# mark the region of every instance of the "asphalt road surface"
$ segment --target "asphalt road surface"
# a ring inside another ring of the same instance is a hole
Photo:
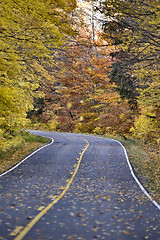
[[[9,239],[22,240],[20,239],[35,240],[39,240],[43,239],[52,240],[84,240],[101,239],[112,240],[139,239],[143,240],[147,239],[156,240],[160,239],[160,211],[144,193],[131,174],[123,148],[118,142],[108,139],[89,136],[63,133],[51,133],[36,131],[31,131],[36,134],[53,138],[54,142],[35,153],[11,171],[1,176],[0,181],[1,192],[0,201],[0,240]]]

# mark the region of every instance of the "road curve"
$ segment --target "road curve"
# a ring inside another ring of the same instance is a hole
[[[11,239],[19,240],[24,239],[31,239],[35,240],[39,239],[58,240],[78,240],[105,239],[110,240],[141,239],[160,240],[160,211],[144,193],[131,174],[131,170],[128,165],[123,147],[116,141],[108,139],[76,134],[32,131],[33,134],[54,138],[54,142],[31,155],[15,168],[0,177],[0,186],[1,190],[0,201],[0,240]]]

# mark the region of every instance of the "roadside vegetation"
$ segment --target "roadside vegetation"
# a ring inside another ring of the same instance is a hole
[[[126,149],[128,154],[129,160],[137,177],[144,187],[155,200],[160,204],[160,150],[158,146],[152,143],[153,144],[150,143],[146,144],[139,139],[137,139],[129,138],[124,140],[124,139],[120,137],[110,136],[106,136],[106,137],[114,139],[120,141]]]
[[[38,148],[44,144],[50,142],[50,139],[44,137],[38,136],[33,135],[28,132],[25,131],[20,134],[19,134],[12,139],[13,142],[12,143],[8,148],[8,149],[4,151],[5,150],[0,149],[0,174],[8,170],[14,166],[23,159],[30,153]]]

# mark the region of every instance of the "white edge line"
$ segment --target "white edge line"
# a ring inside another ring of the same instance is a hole
[[[3,172],[5,173],[0,174],[0,178],[1,177],[5,175],[13,170],[18,167],[18,166],[29,158],[37,152],[46,147],[54,143],[54,139],[50,137],[46,137],[49,138],[52,140],[51,143],[48,144],[41,147],[30,154],[25,158],[13,167],[7,171]]]
[[[128,157],[127,152],[125,148],[122,144],[122,143],[116,140],[113,140],[119,143],[123,149],[125,154],[126,158],[129,168],[130,171],[133,177],[141,189],[144,193],[155,206],[160,210],[160,206],[149,194],[144,188],[135,175],[132,167]]]

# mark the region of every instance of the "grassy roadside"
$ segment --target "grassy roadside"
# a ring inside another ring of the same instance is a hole
[[[33,135],[28,132],[23,132],[19,137],[19,141],[15,142],[14,146],[10,147],[7,151],[4,151],[0,150],[0,174],[6,171],[15,165],[27,156],[27,155],[41,146],[51,141],[50,140],[50,139],[38,136]]]
[[[131,163],[135,173],[137,177],[142,184],[152,197],[160,204],[160,153],[159,155],[160,150],[157,145],[149,143],[145,144],[139,140],[137,139],[127,139],[125,140],[119,137],[107,136],[106,137],[114,139],[120,141],[126,149],[128,154],[129,159]]]

